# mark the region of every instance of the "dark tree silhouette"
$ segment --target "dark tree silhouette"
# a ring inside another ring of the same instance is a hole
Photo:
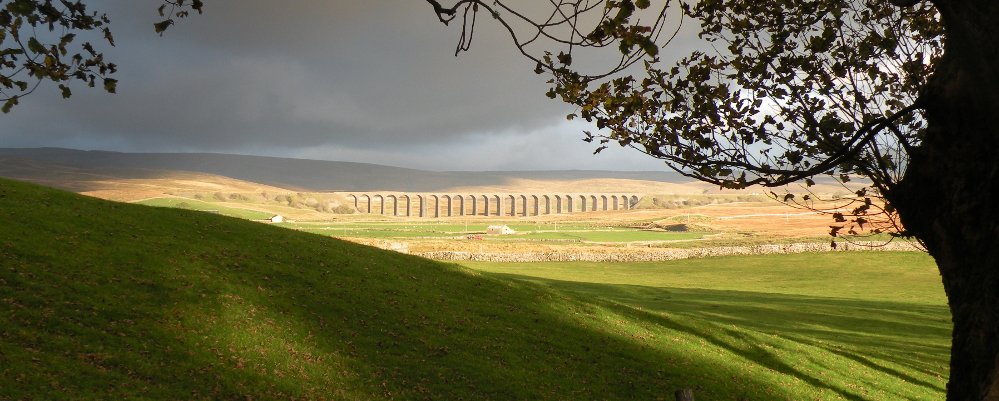
[[[442,23],[463,22],[458,52],[470,46],[477,12],[485,12],[505,27],[519,51],[538,64],[535,72],[552,75],[550,96],[579,107],[571,117],[593,122],[601,131],[585,133],[585,140],[598,142],[597,151],[610,144],[633,147],[662,161],[681,174],[731,189],[757,185],[776,187],[799,181],[811,186],[816,176],[828,176],[846,182],[852,177],[865,177],[872,185],[857,192],[860,202],[851,213],[836,213],[832,232],[882,232],[918,240],[935,259],[942,276],[954,323],[948,400],[999,400],[999,123],[999,3],[985,0],[759,0],[664,1],[654,6],[649,0],[551,0],[547,12],[513,7],[509,1],[458,0],[446,5],[427,0]],[[680,23],[698,23],[705,47],[668,63],[661,60]],[[601,46],[617,49],[618,63],[595,73],[583,72],[573,56]],[[790,193],[782,200],[795,201]]]

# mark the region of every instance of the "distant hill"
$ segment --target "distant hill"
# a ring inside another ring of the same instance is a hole
[[[75,192],[110,200],[131,201],[180,193],[209,193],[213,192],[240,193],[258,193],[262,191],[273,193],[286,193],[287,189],[239,180],[219,175],[198,172],[158,169],[96,167],[45,160],[0,155],[0,177],[39,184],[46,186]]]
[[[355,191],[388,190],[413,192],[438,191],[454,187],[497,186],[509,185],[518,179],[545,180],[617,179],[626,179],[674,183],[691,181],[676,173],[663,171],[629,172],[589,170],[528,171],[453,171],[439,172],[363,163],[209,153],[128,153],[104,151],[87,151],[58,148],[0,148],[0,156],[6,156],[50,161],[98,168],[179,170],[212,174],[294,190],[317,191]]]

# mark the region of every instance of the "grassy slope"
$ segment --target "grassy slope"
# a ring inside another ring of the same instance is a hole
[[[0,359],[0,394],[12,399],[119,398],[310,399],[470,399],[656,399],[684,387],[698,387],[698,399],[870,398],[875,399],[909,398],[912,393],[939,397],[940,383],[899,388],[850,389],[814,375],[753,362],[783,351],[768,348],[784,340],[758,334],[729,333],[712,322],[642,310],[532,283],[482,275],[460,267],[227,217],[188,211],[107,202],[22,183],[0,180]],[[923,364],[914,362],[900,376],[922,378]],[[838,370],[836,381],[867,373]]]
[[[840,253],[744,256],[682,260],[665,263],[509,263],[461,262],[466,266],[500,276],[542,283],[559,290],[576,292],[669,316],[681,331],[692,332],[697,329],[684,329],[685,321],[710,321],[715,328],[704,337],[723,358],[736,361],[730,354],[751,356],[748,369],[771,369],[820,387],[848,393],[858,390],[866,399],[940,399],[949,358],[950,315],[938,273],[929,255],[913,252],[852,252]],[[775,379],[773,386],[788,383],[784,378],[759,375],[761,381]],[[794,399],[812,398],[812,387]]]
[[[186,203],[189,209],[202,211],[205,210],[216,210],[225,215],[252,220],[261,220],[270,218],[275,213],[257,211],[255,210],[236,208],[224,206],[192,199],[180,198],[154,198],[133,203],[149,206],[164,207],[178,207],[177,204]]]

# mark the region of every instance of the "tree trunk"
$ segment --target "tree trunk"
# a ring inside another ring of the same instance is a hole
[[[912,152],[909,167],[897,189],[886,195],[897,209],[907,230],[922,241],[938,265],[949,302],[954,324],[947,400],[953,401],[999,401],[999,2],[992,0],[935,0],[946,27],[945,55],[921,97],[928,124],[926,135],[921,145]]]

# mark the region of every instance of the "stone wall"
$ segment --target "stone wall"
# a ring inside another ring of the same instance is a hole
[[[598,262],[637,262],[662,261],[717,256],[746,255],[787,254],[810,252],[848,251],[922,251],[919,247],[913,243],[897,241],[886,244],[876,242],[838,243],[836,249],[827,243],[803,243],[776,245],[767,245],[681,249],[667,249],[662,251],[626,253],[581,253],[555,252],[514,254],[510,253],[476,253],[451,251],[419,253],[415,254],[430,259],[449,261],[525,262],[562,262],[575,261]]]

